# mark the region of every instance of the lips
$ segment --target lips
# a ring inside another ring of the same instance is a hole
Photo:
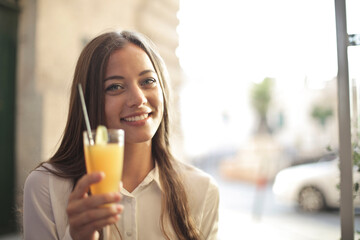
[[[133,116],[122,118],[120,119],[127,122],[135,122],[147,119],[149,117],[149,113],[144,113],[144,114]]]

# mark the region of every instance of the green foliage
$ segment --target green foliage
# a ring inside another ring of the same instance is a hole
[[[328,152],[332,152],[333,151],[330,145],[329,144],[326,148],[326,149]]]
[[[333,112],[332,108],[328,107],[322,107],[324,106],[315,105],[311,113],[311,116],[318,121],[319,121],[320,125],[324,127],[326,124],[327,119],[332,116],[333,116]]]
[[[357,171],[360,172],[360,147],[358,142],[354,142],[356,143],[353,143],[353,149],[352,154],[353,166],[357,167]],[[358,196],[360,188],[360,182],[355,182],[353,185],[353,194],[354,198]],[[336,187],[340,190],[340,187],[339,183]],[[340,166],[339,167],[340,169]]]
[[[355,166],[357,167],[357,171],[360,172],[360,148],[359,143],[355,142],[354,144],[353,142],[353,149],[352,154],[353,166]],[[355,198],[358,194],[360,189],[360,182],[355,182],[353,185],[354,196]],[[327,149],[329,151],[331,151],[331,147],[328,146]],[[338,183],[336,187],[340,190],[340,186]],[[340,169],[340,166],[339,167]]]
[[[354,145],[353,143],[353,151],[352,155],[353,161],[353,165],[358,167],[358,171],[360,171],[360,148],[358,144],[359,143],[355,143]]]
[[[354,185],[354,190],[356,193],[359,189],[359,184],[357,181]]]
[[[255,84],[253,86],[250,93],[251,95],[251,103],[254,108],[257,112],[261,118],[266,118],[267,111],[268,111],[271,100],[272,91],[273,83],[274,79],[270,78],[265,78],[261,83]]]

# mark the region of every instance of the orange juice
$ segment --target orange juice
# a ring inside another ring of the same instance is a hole
[[[116,143],[109,143],[107,144],[97,144],[89,146],[90,145],[85,146],[84,152],[85,154],[86,165],[88,173],[101,171],[105,173],[105,178],[101,181],[99,183],[93,184],[90,187],[92,194],[100,194],[119,191],[119,184],[121,179],[123,164],[123,157],[124,147]]]

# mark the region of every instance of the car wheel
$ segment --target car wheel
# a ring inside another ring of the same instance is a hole
[[[325,205],[325,200],[323,195],[320,190],[312,186],[309,186],[302,189],[299,194],[299,199],[298,199],[300,207],[304,210],[307,211],[318,211],[324,209],[326,204]]]

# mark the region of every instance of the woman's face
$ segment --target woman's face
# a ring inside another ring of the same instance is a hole
[[[110,57],[106,70],[104,82],[105,100],[105,113],[107,128],[124,129],[125,133],[125,143],[137,143],[150,141],[156,132],[159,126],[163,116],[163,96],[158,77],[152,64],[146,53],[136,45],[129,43],[123,48],[114,52]]]

